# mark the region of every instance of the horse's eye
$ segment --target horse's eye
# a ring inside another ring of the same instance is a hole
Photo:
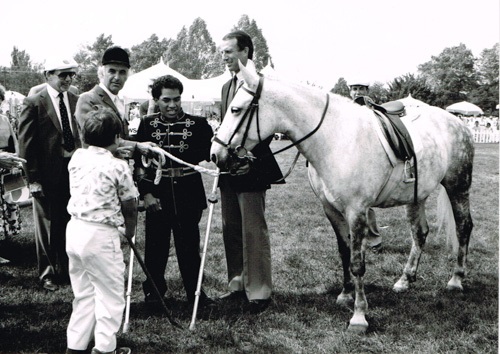
[[[237,115],[235,114],[239,114],[241,112],[241,108],[235,107],[231,107],[231,113]]]

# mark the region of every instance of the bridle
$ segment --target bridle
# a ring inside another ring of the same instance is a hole
[[[242,164],[246,163],[250,160],[256,159],[253,155],[249,155],[247,150],[244,146],[247,139],[249,130],[254,116],[256,117],[257,135],[258,133],[259,143],[262,142],[259,123],[259,106],[258,102],[260,98],[264,80],[264,76],[259,76],[259,81],[257,89],[255,93],[243,86],[239,87],[254,97],[253,98],[227,143],[224,142],[218,138],[216,133],[213,138],[212,141],[221,145],[227,149],[230,158],[237,163]],[[311,136],[318,131],[322,124],[329,106],[329,96],[327,92],[326,97],[326,103],[319,123],[314,129],[303,137],[279,150],[271,153],[270,156],[275,155],[299,144]],[[247,121],[241,144],[234,148],[230,146],[231,142],[236,134],[243,125]],[[268,157],[265,155],[260,158]]]

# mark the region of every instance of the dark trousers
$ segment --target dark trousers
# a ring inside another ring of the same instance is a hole
[[[46,197],[37,198],[33,198],[33,211],[35,231],[35,240],[37,255],[38,269],[39,279],[42,280],[47,277],[52,278],[58,276],[64,280],[68,277],[68,257],[66,253],[66,227],[70,217],[67,211],[67,205],[70,199],[69,184],[69,175],[67,169],[67,164],[70,160],[67,159],[63,173],[62,172],[58,192],[44,191]]]
[[[175,248],[180,272],[186,293],[189,302],[194,302],[200,264],[201,263],[200,250],[200,238],[199,223],[201,219],[202,210],[184,212],[175,214],[162,200],[162,210],[157,212],[146,212],[146,219],[145,262],[146,266],[159,290],[161,294],[165,294],[167,287],[164,275],[169,256],[171,232],[173,232]],[[147,295],[153,292],[149,282],[145,281],[143,284],[144,293]],[[199,299],[207,297],[203,291]]]

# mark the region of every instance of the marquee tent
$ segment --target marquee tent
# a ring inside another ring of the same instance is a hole
[[[125,104],[132,102],[142,102],[151,98],[149,91],[149,85],[158,77],[168,74],[177,77],[183,83],[184,89],[182,96],[183,102],[192,101],[201,102],[203,101],[208,102],[219,101],[220,99],[222,85],[232,77],[227,69],[221,76],[213,78],[201,80],[192,80],[187,78],[170,67],[161,59],[159,63],[153,66],[130,76],[119,94],[124,100]]]
[[[404,107],[421,107],[428,106],[428,104],[424,102],[414,98],[409,93],[408,97],[400,99],[397,100],[401,102],[406,106]]]
[[[124,100],[125,104],[136,101],[141,102],[145,101],[151,98],[149,91],[149,85],[157,78],[164,75],[172,75],[176,77],[184,84],[188,79],[184,76],[171,68],[160,59],[159,63],[132,75],[128,79],[119,94]]]
[[[456,103],[455,103],[447,107],[446,106],[446,111],[453,113],[460,114],[468,116],[476,116],[484,114],[484,113],[481,108],[471,103],[464,101]]]

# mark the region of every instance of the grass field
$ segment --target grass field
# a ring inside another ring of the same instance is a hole
[[[118,336],[119,345],[131,347],[134,353],[488,353],[498,353],[499,148],[498,144],[477,144],[471,200],[474,225],[469,251],[468,270],[463,293],[447,293],[444,288],[452,273],[453,262],[448,256],[443,237],[436,235],[436,195],[431,196],[428,205],[428,217],[431,229],[417,278],[410,291],[400,294],[393,293],[392,286],[401,274],[411,246],[410,234],[402,207],[375,211],[385,244],[381,254],[367,253],[366,291],[369,307],[367,318],[370,327],[365,335],[355,335],[345,332],[353,309],[336,305],[335,301],[342,288],[342,271],[334,234],[309,186],[304,159],[299,160],[286,185],[274,186],[267,194],[267,215],[272,245],[274,291],[271,304],[267,310],[259,314],[246,313],[240,303],[224,304],[210,311],[200,310],[195,331],[188,330],[192,309],[187,305],[175,258],[171,257],[166,274],[174,317],[185,329],[174,329],[160,310],[152,310],[144,306],[141,284],[145,278],[139,266],[135,264],[130,323],[130,332]],[[22,208],[23,224],[22,235],[0,243],[0,255],[12,260],[11,264],[0,267],[0,353],[63,353],[66,347],[66,328],[71,311],[72,292],[69,285],[54,293],[49,293],[40,288],[37,278],[35,249],[30,207]],[[225,292],[226,270],[221,231],[220,208],[216,205],[205,270],[206,278],[204,286],[209,295],[215,297]],[[287,169],[296,150],[292,149],[277,156],[283,171]],[[144,234],[141,226],[138,235],[138,247],[143,250]],[[272,149],[282,147],[288,141],[275,141]],[[212,179],[206,178],[206,191],[211,189]],[[201,224],[203,238],[207,212]],[[123,247],[128,260],[129,249],[124,242]]]

